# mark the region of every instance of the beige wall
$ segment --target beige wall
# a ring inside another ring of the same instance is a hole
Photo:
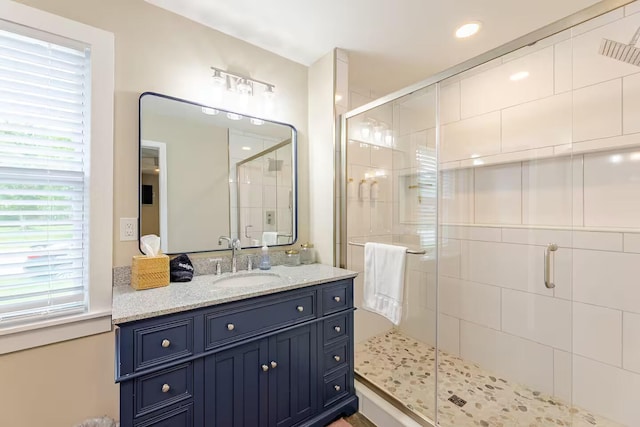
[[[253,46],[150,5],[141,0],[20,0],[25,4],[113,32],[116,38],[114,184],[114,266],[130,265],[132,255],[137,254],[137,243],[118,241],[119,217],[136,217],[138,212],[138,96],[145,91],[154,91],[210,105],[211,65],[246,74],[275,84],[278,92],[277,109],[271,118],[293,124],[299,131],[299,240],[308,240],[309,213],[307,163],[307,68]],[[16,427],[68,427],[89,416],[104,415],[118,416],[118,387],[113,384],[114,375],[113,364],[114,345],[113,332],[96,336],[0,356],[0,425]]]
[[[145,185],[151,185],[153,193],[152,204],[145,204],[141,206],[141,218],[140,225],[141,229],[140,231],[141,235],[152,234],[160,235],[159,212],[160,201],[159,186],[159,179],[158,175],[150,174],[142,174],[142,183]]]

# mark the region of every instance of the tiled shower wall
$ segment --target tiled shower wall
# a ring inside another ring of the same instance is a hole
[[[640,425],[640,409],[635,405],[640,388],[640,213],[640,68],[597,54],[601,39],[606,38],[627,43],[640,24],[640,8],[637,2],[443,83],[442,97],[441,182],[441,245],[438,296],[440,347],[502,375],[564,399],[626,425]],[[558,243],[554,268],[555,289],[546,289],[543,278],[543,253],[547,243]],[[529,78],[515,82],[508,80],[513,73],[527,70]],[[427,298],[435,296],[435,286],[428,281]]]

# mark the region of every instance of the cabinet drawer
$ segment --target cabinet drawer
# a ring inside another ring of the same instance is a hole
[[[189,427],[193,426],[193,405],[189,403],[189,405],[167,412],[161,415],[139,423],[134,426],[138,427]]]
[[[352,288],[351,281],[343,281],[335,285],[322,288],[322,311],[323,315],[332,313],[352,307]]]
[[[179,320],[167,322],[134,330],[134,368],[136,371],[171,361],[180,358],[193,354],[193,318],[188,318]]]
[[[277,299],[263,305],[253,304],[245,304],[241,306],[206,316],[206,350],[210,348],[286,326],[316,318],[315,291],[305,293]]]
[[[324,354],[324,363],[323,367],[325,375],[335,370],[346,366],[349,364],[348,341],[346,341],[341,344],[332,346],[325,349]]]
[[[193,365],[189,363],[167,369],[148,375],[139,378],[135,380],[135,416],[138,417],[159,409],[191,398],[193,391]]]
[[[350,314],[343,314],[345,315],[334,316],[329,318],[324,321],[324,345],[329,344],[341,339],[342,338],[350,335],[350,331],[348,329],[350,324],[348,321]]]
[[[323,398],[324,406],[326,407],[332,404],[336,401],[350,393],[348,378],[348,370],[342,370],[335,374],[327,377],[326,376],[324,381]]]

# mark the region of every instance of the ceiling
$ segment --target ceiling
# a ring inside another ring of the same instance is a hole
[[[595,0],[308,0],[145,0],[151,3],[304,65],[310,65],[335,47],[343,48],[350,53],[350,85],[373,90],[377,96],[396,90],[491,49],[598,2]],[[471,20],[482,21],[483,27],[476,36],[466,39],[455,39],[454,32],[458,26]]]

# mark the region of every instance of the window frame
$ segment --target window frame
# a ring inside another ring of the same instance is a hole
[[[81,23],[8,0],[0,0],[0,16],[3,20],[33,29],[34,33],[30,36],[55,42],[58,37],[75,40],[91,47],[91,71],[89,159],[88,188],[89,201],[88,220],[89,247],[87,263],[88,267],[88,310],[84,313],[49,319],[43,321],[0,328],[0,354],[26,349],[110,331],[111,329],[113,242],[113,139],[115,68],[115,46],[113,34]]]

